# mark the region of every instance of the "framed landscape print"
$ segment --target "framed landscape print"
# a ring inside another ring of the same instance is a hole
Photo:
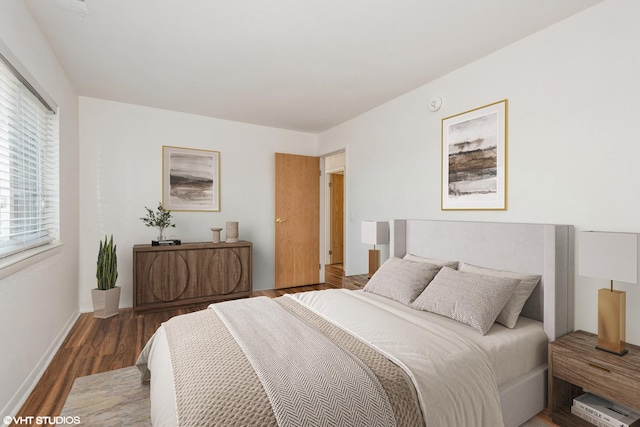
[[[168,210],[183,211],[220,211],[220,153],[216,151],[193,149],[169,146],[163,146],[163,207]]]
[[[441,210],[506,210],[507,204],[507,99],[449,117],[442,119],[442,175]]]

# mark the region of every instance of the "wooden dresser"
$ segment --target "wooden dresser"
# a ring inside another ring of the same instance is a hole
[[[133,250],[133,310],[138,311],[225,300],[250,296],[252,289],[252,242],[241,241],[236,243],[190,243],[174,246],[134,245]]]

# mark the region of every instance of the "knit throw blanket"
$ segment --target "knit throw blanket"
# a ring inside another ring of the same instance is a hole
[[[424,425],[414,386],[403,370],[367,344],[326,320],[292,299],[285,297],[274,299],[261,297],[214,304],[210,309],[173,318],[164,324],[170,351],[175,387],[178,426],[248,425],[265,426],[414,426]]]

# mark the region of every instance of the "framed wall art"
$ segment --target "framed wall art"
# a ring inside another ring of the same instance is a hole
[[[442,119],[442,175],[441,210],[505,210],[507,206],[507,106],[507,99]]]
[[[168,210],[183,211],[220,211],[220,152],[214,151],[167,146],[163,146],[163,207]]]

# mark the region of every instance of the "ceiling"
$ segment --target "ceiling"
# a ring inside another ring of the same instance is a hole
[[[61,8],[58,0],[25,0],[80,95],[280,128],[316,133],[328,129],[488,54],[596,4],[602,0],[205,0],[86,0],[89,12],[85,15]]]

